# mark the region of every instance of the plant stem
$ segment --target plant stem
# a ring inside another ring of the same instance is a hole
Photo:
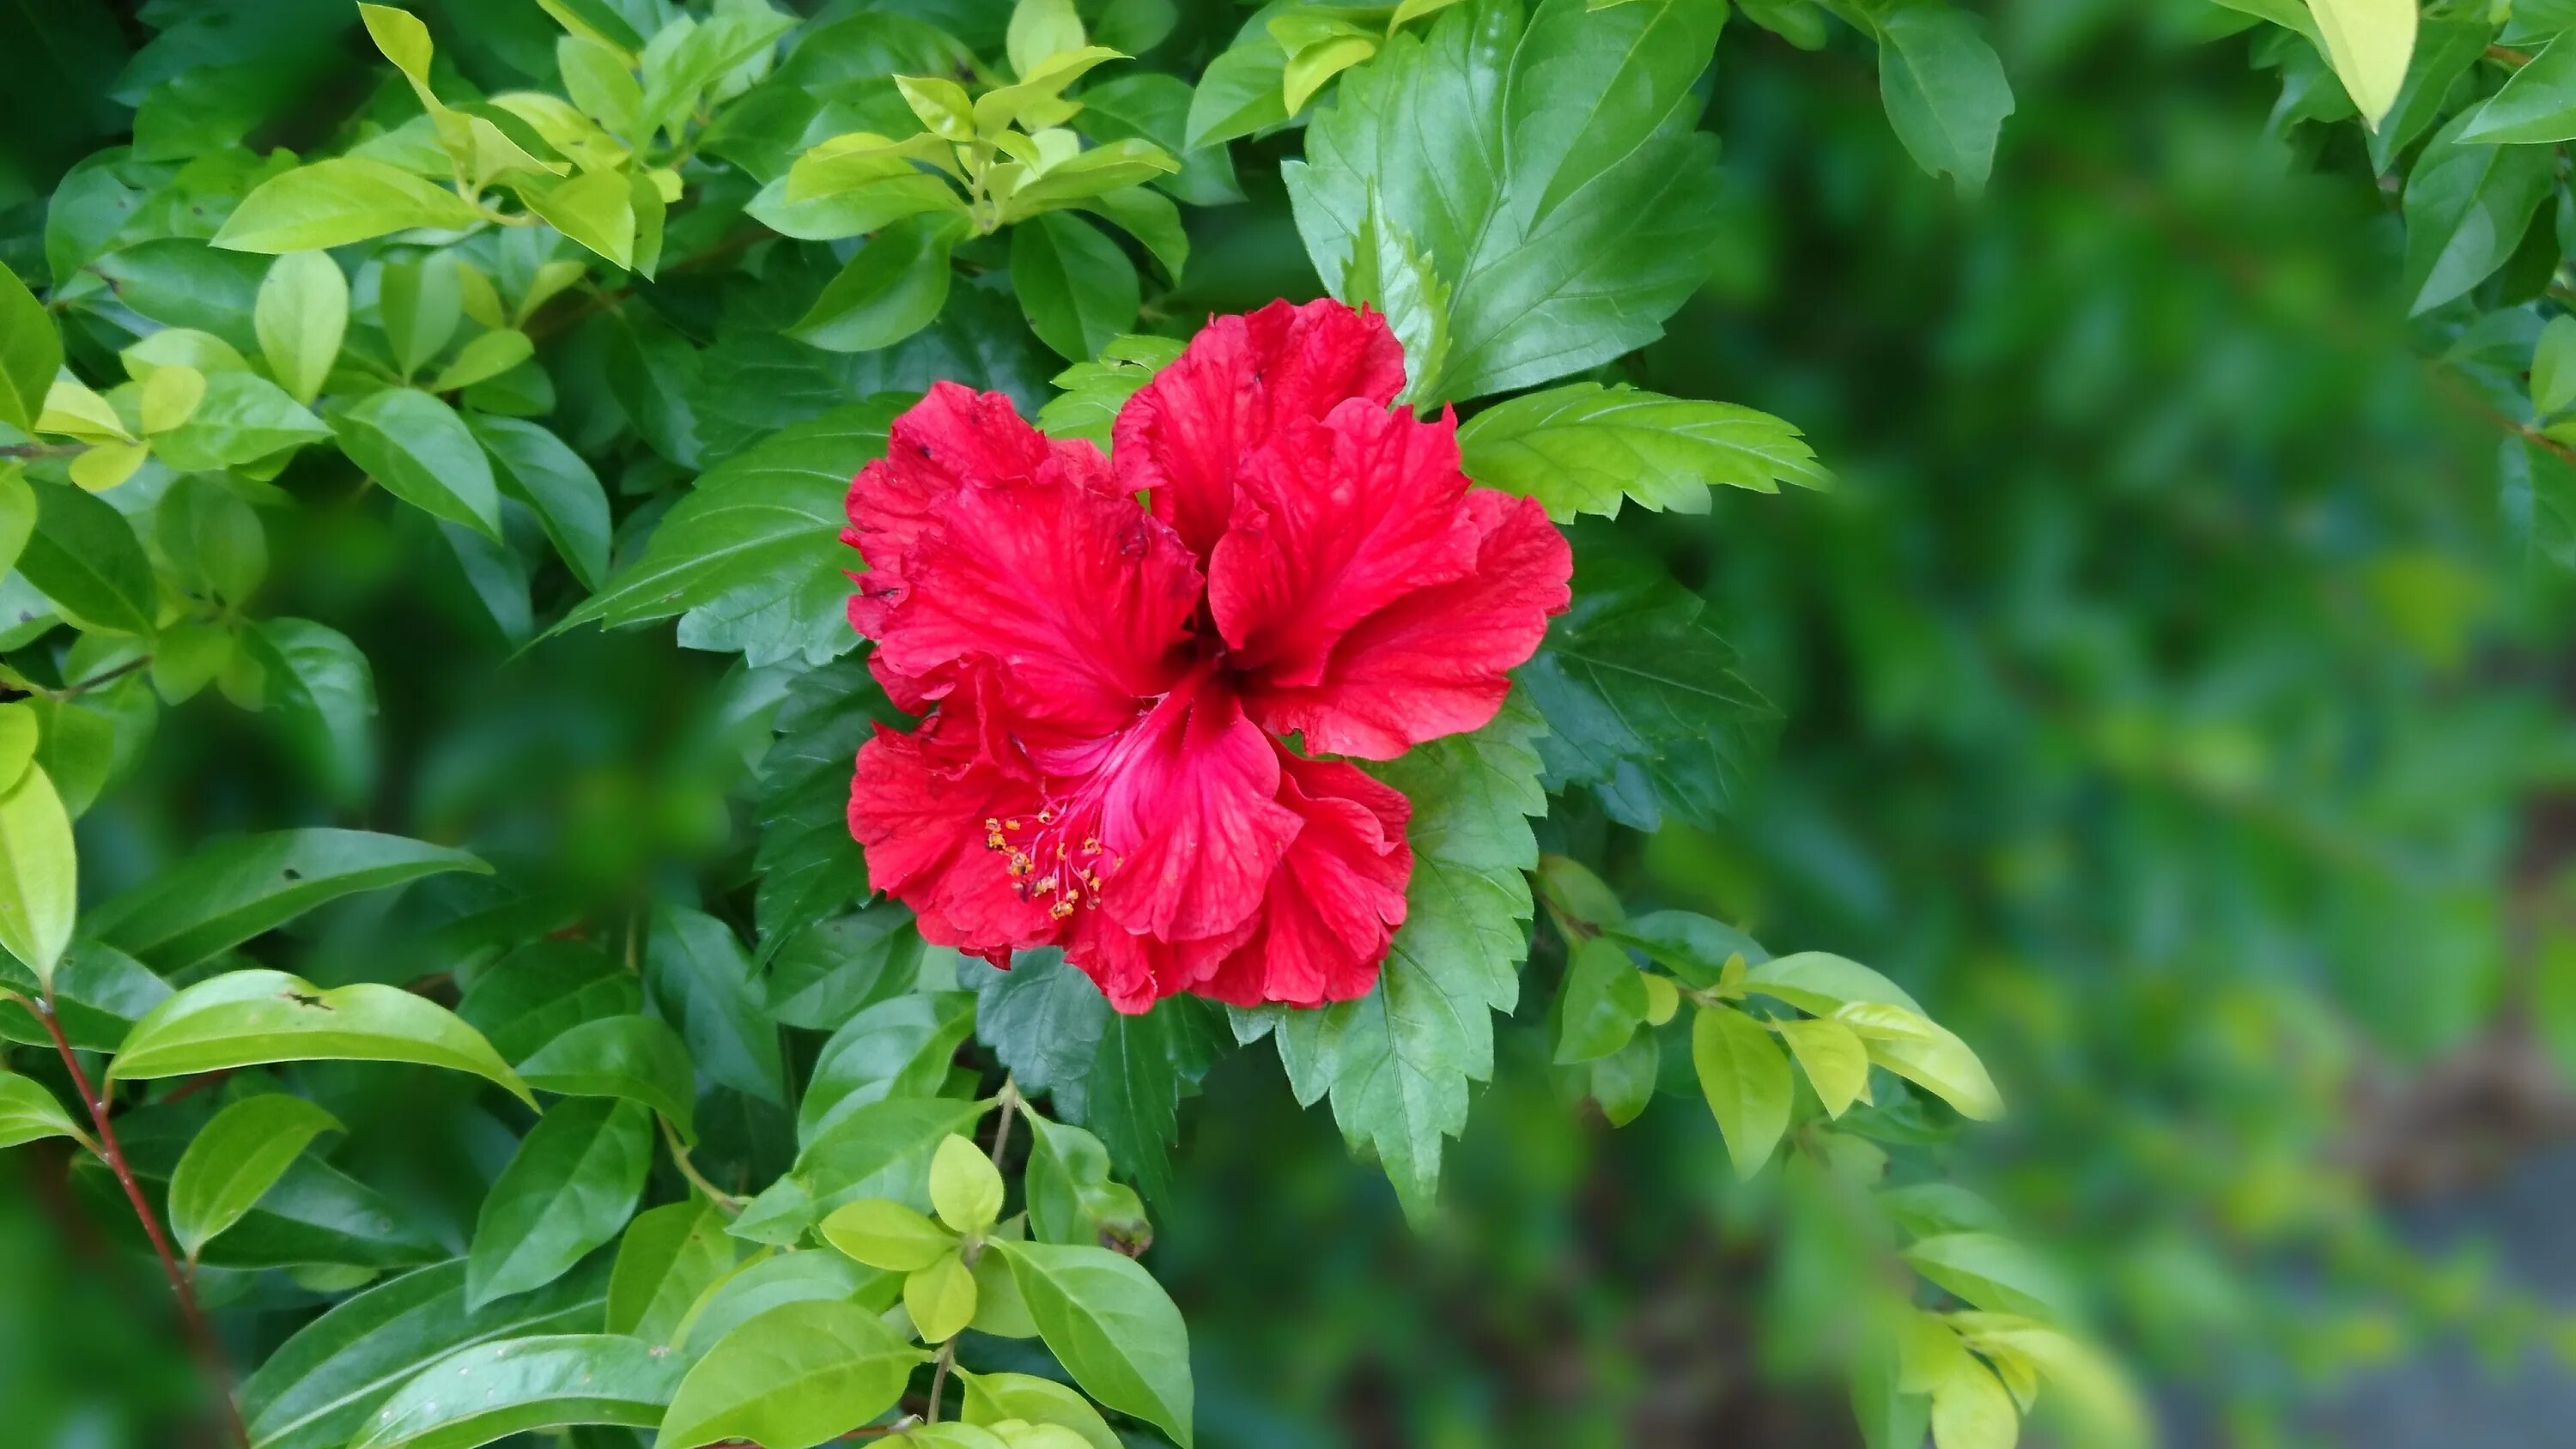
[[[249,1449],[250,1437],[229,1389],[229,1367],[222,1348],[200,1308],[187,1272],[183,1270],[123,1153],[111,1123],[105,1098],[94,1090],[55,1014],[53,995],[48,986],[37,1012],[71,1077],[95,1128],[98,1153],[122,1186],[162,1266],[178,1304],[186,1336],[207,1377],[231,1440],[242,1449]]]
[[[675,1165],[685,1179],[728,1216],[736,1215],[741,1211],[742,1199],[724,1192],[715,1186],[700,1173],[669,1119],[657,1115],[666,1144]]]
[[[990,1159],[997,1171],[1001,1168],[1015,1114],[1024,1106],[1025,1100],[1017,1087],[1015,1078],[1008,1076],[996,1099],[1000,1114],[990,1152]],[[945,1383],[954,1365],[956,1334],[952,1336],[938,1348],[925,1423],[938,1423]],[[961,1252],[961,1260],[971,1271],[981,1256],[984,1244],[979,1239],[968,1242]]]

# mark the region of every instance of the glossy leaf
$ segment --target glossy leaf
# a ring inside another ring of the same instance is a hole
[[[734,1268],[740,1243],[725,1233],[726,1217],[715,1205],[694,1196],[689,1200],[646,1210],[636,1216],[623,1233],[610,1278],[605,1322],[608,1331],[663,1345],[674,1342],[693,1305]]]
[[[320,392],[339,353],[347,319],[349,296],[347,280],[329,254],[319,251],[295,251],[279,256],[260,286],[254,318],[261,350],[273,376],[297,402],[309,406]]]
[[[1099,229],[1065,212],[1045,212],[1012,229],[1011,268],[1012,284],[1030,324],[1041,340],[1068,359],[1079,361],[1092,357],[1116,337],[1134,328],[1141,291],[1133,263]]]
[[[489,463],[471,431],[451,407],[431,394],[410,388],[388,388],[367,398],[336,417],[332,425],[349,457],[391,493],[443,520],[470,527],[497,541],[500,536],[499,499]]]
[[[395,1391],[367,1421],[367,1431],[350,1449],[469,1449],[520,1433],[571,1425],[616,1425],[647,1429],[658,1423],[681,1378],[683,1362],[637,1339],[614,1334],[572,1334],[513,1338],[466,1348],[430,1364]]]
[[[12,269],[0,264],[0,424],[31,433],[63,358],[62,340],[51,316]]]
[[[946,301],[953,274],[949,254],[966,229],[964,218],[944,213],[910,217],[889,223],[859,249],[789,332],[804,342],[835,352],[860,352],[890,347],[929,324]]]
[[[467,1260],[467,1304],[475,1306],[551,1283],[595,1249],[614,1239],[633,1213],[652,1160],[653,1134],[649,1109],[630,1101],[579,1097],[556,1104],[532,1129],[484,1200]]]
[[[655,911],[643,966],[651,996],[676,1021],[697,1070],[720,1084],[768,1101],[786,1102],[778,1029],[767,1017],[746,956],[730,927],[706,913],[666,904]]]
[[[33,1141],[59,1136],[88,1141],[85,1134],[45,1085],[21,1074],[0,1071],[0,1150]]]
[[[47,989],[71,939],[77,908],[77,860],[70,819],[47,773],[40,764],[26,764],[16,783],[0,793],[0,946],[31,972],[40,989]]]
[[[489,867],[470,853],[395,836],[335,829],[305,829],[244,836],[213,844],[94,908],[87,918],[86,931],[163,971],[178,971],[255,937],[331,900],[453,870],[488,874]]]
[[[1725,1141],[1739,1179],[1749,1180],[1766,1165],[1787,1125],[1793,1086],[1787,1057],[1759,1022],[1729,1007],[1710,1006],[1695,1012],[1692,1033],[1693,1066]]]
[[[845,1301],[810,1301],[785,1304],[751,1319],[712,1344],[682,1380],[654,1442],[656,1449],[692,1449],[731,1438],[768,1444],[811,1445],[864,1424],[896,1404],[914,1365],[927,1356],[900,1340],[869,1311]]]
[[[85,628],[130,635],[152,634],[158,615],[158,594],[152,568],[132,525],[114,506],[78,487],[40,483],[33,486],[38,505],[34,528],[19,557],[18,570],[68,617]]]
[[[473,206],[448,189],[384,163],[357,157],[339,157],[296,168],[262,184],[245,198],[214,238],[213,245],[245,252],[286,253],[331,248],[413,228],[452,230],[471,226],[479,219]]]
[[[480,1075],[524,1098],[527,1090],[478,1033],[438,1005],[394,987],[364,982],[325,991],[284,972],[245,969],[209,978],[179,991],[138,1022],[119,1049],[108,1073],[110,1080],[146,1080],[282,1061],[339,1060],[416,1063]]]
[[[1088,1395],[1101,1403],[1155,1424],[1185,1449],[1193,1443],[1193,1398],[1186,1326],[1164,1290],[1134,1260],[1100,1247],[995,1241],[989,1249],[1004,1255],[1045,1343]]]
[[[565,1030],[517,1064],[518,1073],[531,1089],[573,1096],[614,1098],[640,1104],[668,1119],[685,1140],[694,1141],[695,1081],[687,1048],[673,1028],[655,1018],[629,1014],[588,1021]]]
[[[331,1113],[302,1098],[279,1092],[246,1097],[221,1111],[197,1133],[170,1178],[168,1193],[169,1230],[192,1263],[206,1243],[239,1221],[283,1175],[308,1144],[324,1132],[343,1130]]]

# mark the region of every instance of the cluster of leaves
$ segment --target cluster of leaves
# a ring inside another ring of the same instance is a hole
[[[246,1444],[471,1444],[542,1426],[658,1428],[660,1444],[803,1443],[863,1428],[948,1445],[1112,1443],[1105,1410],[1190,1442],[1192,1385],[1178,1312],[1138,1265],[1189,1092],[1220,1055],[1270,1038],[1298,1101],[1321,1103],[1423,1221],[1530,954],[1531,872],[1565,886],[1582,868],[1541,864],[1534,820],[1577,800],[1636,830],[1724,819],[1775,721],[1687,588],[1606,548],[1582,553],[1576,599],[1499,719],[1383,767],[1413,801],[1414,895],[1377,992],[1322,1011],[1219,1011],[1186,999],[1126,1018],[1062,961],[1034,953],[1004,974],[924,946],[900,907],[873,900],[841,813],[851,752],[894,712],[851,654],[840,496],[912,392],[943,376],[1013,393],[1052,431],[1102,442],[1114,408],[1174,355],[1191,319],[1189,207],[1288,239],[1312,285],[1385,311],[1407,350],[1412,406],[1461,406],[1468,473],[1543,502],[1559,522],[1709,511],[1711,489],[1825,484],[1798,430],[1761,411],[1640,389],[1614,370],[1701,287],[1722,236],[1713,138],[1697,126],[1722,11],[1698,0],[1273,7],[1220,47],[1163,6],[1042,1],[795,18],[758,1],[547,0],[536,20],[444,6],[446,33],[385,5],[315,11],[325,38],[361,29],[392,68],[302,156],[243,145],[284,107],[221,27],[171,22],[134,62],[154,125],[70,170],[0,276],[0,685],[0,892],[10,1039],[38,1049],[6,1086],[0,1141],[72,1140],[85,1193],[124,1193],[184,1300],[307,1313],[241,1390]],[[162,712],[223,707],[273,719],[325,803],[360,819],[381,799],[375,660],[327,623],[265,612],[270,532],[353,507],[404,519],[511,644],[675,618],[682,647],[737,657],[715,689],[731,799],[686,798],[653,831],[700,869],[628,856],[597,872],[375,832],[305,828],[216,843],[84,904],[72,823],[141,769]],[[1564,1043],[1614,1118],[1642,1109],[1661,1027],[1692,1002],[1692,1056],[1741,1175],[1762,1170],[1810,1093],[1829,1122],[1918,1083],[1970,1119],[2000,1106],[1973,1055],[1891,983],[1844,962],[1818,987],[1713,921],[1649,923],[1590,898],[1554,907],[1575,954]],[[1903,1369],[1863,1404],[1882,1443],[2009,1444],[2037,1384],[2108,1381],[1976,1231],[1916,1231],[1908,1262],[1971,1309],[1903,1312]],[[1917,5],[1844,15],[1878,42],[1890,118],[1926,168],[1981,183],[2010,95],[1968,19]],[[348,1060],[447,1069],[489,1085],[440,1097],[472,1143],[461,1212],[424,1215],[379,1178]],[[1808,1122],[1794,1158],[1855,1184],[1885,1174],[1863,1136]],[[1082,1392],[998,1366],[1032,1337]],[[1212,55],[1196,79],[1120,64],[1155,51]],[[1004,1217],[1012,1123],[1026,1122],[1020,1212]],[[1775,6],[1764,23],[1806,36],[1822,12]]]

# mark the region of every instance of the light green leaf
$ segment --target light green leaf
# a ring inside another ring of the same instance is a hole
[[[1816,1016],[1830,1016],[1847,1003],[1870,1003],[1898,1007],[1918,1017],[1925,1015],[1918,1003],[1891,980],[1870,968],[1828,952],[1799,952],[1752,964],[1745,976],[1746,986]]]
[[[356,157],[338,157],[298,168],[267,180],[246,196],[211,242],[214,246],[233,250],[279,254],[335,247],[417,227],[451,231],[475,225],[479,218],[474,207],[452,191],[383,162]]]
[[[1356,1001],[1270,1015],[1292,1088],[1304,1105],[1329,1095],[1336,1119],[1353,1146],[1374,1149],[1410,1214],[1420,1221],[1435,1201],[1443,1139],[1464,1131],[1471,1083],[1488,1080],[1493,1068],[1492,1013],[1513,1009],[1533,906],[1526,874],[1539,854],[1527,818],[1546,811],[1534,742],[1544,729],[1517,696],[1483,729],[1418,746],[1372,772],[1410,797],[1415,810],[1407,832],[1416,855],[1406,922],[1394,938],[1376,990]]]
[[[598,170],[549,185],[530,185],[520,188],[521,196],[531,210],[568,238],[624,269],[633,266],[638,224],[629,183],[624,173]]]
[[[1374,60],[1346,72],[1307,132],[1305,159],[1282,168],[1306,252],[1330,290],[1339,296],[1374,194],[1382,219],[1415,244],[1450,286],[1450,349],[1442,369],[1414,390],[1418,402],[1456,401],[1527,387],[1595,366],[1648,343],[1705,277],[1717,233],[1715,140],[1695,128],[1705,102],[1691,88],[1708,63],[1725,9],[1696,0],[1652,0],[1589,13],[1583,0],[1539,0],[1527,17],[1509,0],[1478,0],[1444,10],[1427,30],[1398,32]]]
[[[429,1364],[396,1391],[367,1422],[367,1431],[350,1449],[470,1449],[526,1432],[580,1424],[649,1428],[658,1424],[682,1377],[683,1361],[641,1340],[614,1334],[587,1333],[515,1338],[469,1347]]]
[[[152,439],[152,451],[163,462],[182,471],[214,471],[262,463],[289,451],[332,436],[331,428],[278,385],[248,372],[221,372],[208,377],[205,393],[185,423]]]
[[[2025,1314],[2049,1320],[2063,1316],[2072,1296],[2061,1276],[2016,1241],[1990,1232],[1957,1232],[1921,1238],[1904,1250],[1904,1255],[1925,1278],[1976,1307],[1998,1312]]]
[[[1096,227],[1063,211],[1045,212],[1012,229],[1011,279],[1025,315],[1041,340],[1071,361],[1088,359],[1134,325],[1140,303],[1140,285],[1132,261]]]
[[[149,636],[158,617],[158,591],[150,562],[128,518],[112,505],[79,488],[56,484],[33,484],[37,502],[36,523],[18,559],[18,570],[70,620],[85,628],[120,634]]]
[[[939,1343],[953,1337],[975,1319],[978,1293],[973,1272],[958,1256],[949,1254],[906,1276],[902,1300],[917,1332],[925,1342]]]
[[[534,353],[533,343],[524,332],[508,328],[481,333],[470,340],[441,370],[429,386],[429,391],[441,393],[460,390],[500,375],[528,360]]]
[[[1644,979],[1621,946],[1599,937],[1586,937],[1573,948],[1566,974],[1554,1060],[1561,1065],[1589,1061],[1614,1054],[1625,1046],[1643,1020],[1647,1007]]]
[[[714,1343],[682,1380],[654,1442],[655,1449],[692,1449],[730,1438],[772,1445],[812,1445],[866,1423],[897,1403],[913,1367],[927,1356],[894,1336],[869,1310],[845,1301],[789,1302],[750,1319]]]
[[[589,464],[552,432],[534,422],[469,412],[466,424],[496,466],[498,486],[530,507],[550,540],[584,589],[598,590],[607,575],[611,544],[610,509],[605,491]]]
[[[358,1293],[304,1326],[268,1357],[242,1387],[240,1400],[254,1449],[342,1449],[367,1429],[378,1408],[404,1383],[444,1357],[472,1346],[531,1336],[595,1331],[598,1324],[607,1280],[606,1264],[585,1269],[536,1292],[468,1311],[463,1302],[465,1264],[452,1261],[404,1275]]]
[[[129,956],[95,940],[76,940],[62,955],[51,981],[55,1010],[53,1023],[75,1047],[98,1052],[111,1052],[143,1015],[173,992],[168,983]],[[51,1033],[27,1009],[14,1002],[0,1001],[0,1037],[32,1045],[51,1047]],[[10,956],[0,956],[0,986],[32,998],[42,990],[34,974]]]
[[[1852,1102],[1868,1098],[1869,1056],[1861,1040],[1846,1024],[1830,1018],[1780,1020],[1778,1029],[1830,1117],[1839,1118]]]
[[[573,34],[558,38],[555,51],[565,90],[575,105],[620,141],[631,146],[640,142],[643,93],[629,58],[615,46],[592,36]]]
[[[930,324],[946,301],[952,278],[951,249],[967,230],[965,217],[943,212],[913,216],[890,222],[858,250],[789,332],[804,342],[835,352],[871,351],[891,346]]]
[[[246,601],[267,572],[268,556],[265,531],[256,513],[233,486],[218,477],[196,475],[180,478],[166,491],[154,512],[154,534],[165,560],[190,592],[236,606]],[[175,374],[176,369],[166,369],[155,377]]]
[[[0,945],[31,971],[41,988],[48,986],[71,938],[77,907],[77,866],[70,819],[45,769],[29,762],[13,785],[0,794]]]
[[[1749,1180],[1763,1169],[1787,1126],[1793,1088],[1788,1059],[1759,1022],[1729,1006],[1700,1007],[1692,1025],[1692,1054],[1695,1071],[1725,1140],[1739,1180]]]
[[[933,1156],[929,1182],[930,1197],[941,1221],[959,1234],[981,1234],[989,1231],[1000,1216],[1004,1200],[1004,1186],[999,1172],[986,1153],[967,1137],[951,1135],[940,1143]]]
[[[900,1279],[862,1266],[835,1252],[800,1251],[756,1257],[693,1304],[674,1345],[693,1359],[744,1323],[785,1303],[816,1301],[856,1302],[873,1312],[888,1311],[900,1298]]]
[[[959,1238],[930,1218],[901,1203],[871,1197],[846,1204],[825,1217],[818,1231],[827,1243],[862,1264],[888,1271],[910,1273],[957,1254]]]
[[[1026,78],[1051,58],[1068,51],[1080,50],[1088,40],[1072,0],[1016,0],[1006,31],[1006,53],[1015,74]]]
[[[1729,486],[1773,493],[1782,482],[1818,489],[1831,482],[1795,426],[1749,408],[1583,382],[1511,399],[1481,412],[1459,430],[1464,469],[1476,482],[1540,500],[1560,523],[1585,513],[1616,517],[1625,498],[1655,510],[1705,514],[1710,508],[1710,486]]]
[[[554,1105],[528,1134],[481,1204],[467,1261],[467,1301],[469,1308],[553,1282],[593,1250],[614,1239],[633,1213],[651,1165],[653,1134],[649,1109],[633,1101],[577,1097]]]
[[[2064,1415],[2082,1434],[2081,1442],[2110,1449],[2139,1449],[2153,1441],[2150,1414],[2121,1367],[2092,1347],[2048,1325],[2020,1315],[1965,1311],[1948,1315],[1951,1324],[1970,1346],[1987,1353],[2009,1353],[2034,1366],[2047,1380]]]
[[[1184,344],[1176,340],[1146,335],[1127,335],[1105,344],[1096,360],[1077,363],[1051,380],[1062,391],[1042,407],[1036,419],[1039,427],[1054,437],[1087,439],[1107,452],[1115,417],[1124,404],[1160,370],[1178,356]]]
[[[253,318],[261,350],[273,376],[297,402],[309,406],[319,393],[339,352],[347,321],[349,290],[345,276],[325,251],[300,251],[280,255],[261,284]]]
[[[490,465],[470,430],[448,404],[426,392],[410,388],[386,388],[334,417],[333,427],[349,457],[390,492],[438,518],[469,527],[496,541],[501,538],[499,500]]]
[[[1838,1007],[1831,1015],[1857,1033],[1866,1044],[1872,1061],[1931,1090],[1970,1120],[1991,1120],[2003,1114],[2002,1098],[1975,1053],[1953,1033],[1915,1012],[1899,1006],[1858,1002]]]
[[[1907,0],[1877,17],[1882,102],[1901,142],[1927,174],[1952,176],[1962,196],[1975,196],[1988,180],[2002,123],[2014,110],[2014,100],[2000,61],[1970,13],[1937,0]]]
[[[308,1144],[324,1132],[343,1130],[336,1117],[305,1099],[282,1092],[246,1097],[220,1112],[193,1137],[171,1176],[167,1195],[170,1231],[191,1264],[207,1242],[241,1220],[278,1181]]]
[[[2374,129],[2392,106],[2405,79],[2414,46],[2418,22],[2418,0],[2307,0],[2319,39],[2329,61],[2368,126]]]
[[[380,271],[379,315],[397,367],[405,380],[444,350],[463,321],[464,265],[452,255],[440,253],[387,263]]]
[[[655,1018],[629,1014],[585,1022],[566,1030],[517,1064],[522,1079],[533,1089],[571,1096],[621,1099],[641,1104],[667,1118],[685,1140],[694,1142],[695,1079],[687,1048],[670,1026]]]
[[[1074,1431],[1090,1449],[1122,1449],[1121,1442],[1095,1407],[1078,1392],[1052,1380],[1016,1373],[975,1374],[962,1371],[957,1374],[964,1386],[963,1422],[985,1427],[1013,1420],[1035,1425],[1051,1425]]]
[[[2011,1396],[1988,1368],[1973,1358],[1961,1354],[1949,1374],[1932,1391],[1930,1427],[1936,1449],[2012,1449],[2018,1440],[2019,1417]]]
[[[325,990],[284,972],[245,969],[212,977],[179,991],[136,1024],[109,1067],[109,1080],[147,1080],[284,1061],[339,1060],[417,1063],[480,1075],[527,1099],[526,1088],[479,1034],[440,1006],[394,987],[364,982]]]
[[[32,534],[38,511],[37,496],[24,476],[23,465],[13,460],[0,464],[0,576],[15,568],[26,543]]]
[[[902,1198],[926,1202],[921,1183],[938,1141],[965,1128],[983,1114],[988,1104],[944,1098],[893,1097],[859,1107],[803,1147],[791,1171],[754,1199],[734,1224],[734,1234],[756,1241],[788,1243],[844,1204],[868,1197]]]
[[[1190,151],[1213,146],[1286,122],[1290,118],[1284,103],[1284,75],[1288,54],[1264,29],[1257,16],[1230,47],[1209,63],[1191,97],[1186,119],[1185,142]]]
[[[610,1333],[630,1335],[652,1344],[674,1344],[695,1303],[735,1268],[741,1244],[725,1232],[726,1216],[716,1205],[694,1194],[690,1199],[638,1213],[623,1233],[610,1279],[605,1326]]]
[[[489,867],[471,854],[402,837],[336,829],[307,829],[243,836],[212,845],[94,908],[85,931],[163,971],[175,973],[252,938],[330,900],[447,871],[489,872]]]
[[[12,270],[0,264],[0,424],[31,433],[63,360],[61,337],[50,314]]]
[[[1136,1261],[1101,1247],[995,1240],[988,1249],[1004,1255],[1045,1343],[1090,1398],[1160,1427],[1185,1449],[1194,1443],[1193,1400],[1186,1326],[1166,1293]]]
[[[87,1143],[87,1137],[44,1085],[23,1075],[0,1070],[0,1149],[57,1136],[73,1138]]]

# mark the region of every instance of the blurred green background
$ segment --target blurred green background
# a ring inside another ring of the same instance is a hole
[[[2398,322],[2396,219],[2349,135],[2284,134],[2233,13],[2198,0],[2034,0],[1990,15],[2019,99],[1987,195],[1969,203],[1917,172],[1888,131],[1865,48],[1803,52],[1745,25],[1721,43],[1706,124],[1723,138],[1733,227],[1716,278],[1633,368],[1644,386],[1758,406],[1802,425],[1844,482],[1831,496],[1722,495],[1705,518],[1631,515],[1600,530],[1675,561],[1786,717],[1778,753],[1723,834],[1625,832],[1571,800],[1546,829],[1612,859],[1622,891],[1733,918],[1780,949],[1831,949],[1886,969],[1985,1054],[2014,1114],[1954,1148],[1955,1170],[2070,1266],[2095,1320],[2151,1387],[2176,1445],[2564,1443],[2576,1266],[2563,1243],[2576,1042],[2567,579],[2524,553],[2494,425],[2447,393]],[[1191,1116],[1155,1256],[1198,1345],[1202,1431],[1211,1445],[1842,1444],[1856,1437],[1812,1346],[1832,1267],[1763,1187],[1734,1188],[1705,1111],[1658,1110],[1616,1135],[1551,1076],[1537,1027],[1559,959],[1544,946],[1430,1233],[1407,1230],[1379,1173],[1351,1161],[1326,1116],[1297,1110],[1266,1052],[1220,1064]],[[461,841],[576,896],[659,873],[726,879],[724,792],[743,770],[719,657],[675,650],[666,631],[559,639],[514,659],[438,539],[411,514],[315,509],[272,522],[278,611],[332,621],[379,662],[382,786],[352,819],[266,734],[207,700],[163,718],[145,766],[81,821],[86,888],[104,895],[217,830],[335,822]],[[128,1225],[63,1191],[59,1155],[0,1156],[0,1442],[58,1449],[173,1443],[190,1393],[157,1277],[120,1247]],[[55,174],[132,123],[89,82],[148,31],[118,6],[116,31],[0,98],[0,233],[37,226]],[[1203,214],[1189,302],[1218,308],[1316,289],[1276,195]],[[308,976],[402,975],[403,964],[333,957],[381,928],[340,911],[305,929]],[[489,1142],[404,1147],[489,1173]],[[197,8],[254,27],[282,14],[243,0]],[[73,0],[20,0],[0,32]]]

